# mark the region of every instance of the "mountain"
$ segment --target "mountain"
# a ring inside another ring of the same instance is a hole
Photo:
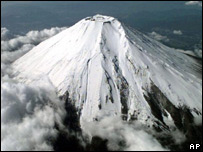
[[[85,122],[98,121],[105,116],[121,116],[123,120],[131,121],[135,120],[147,125],[156,127],[157,129],[168,130],[168,120],[173,120],[175,126],[181,130],[188,130],[194,122],[195,118],[202,115],[202,80],[201,75],[198,71],[199,67],[195,60],[184,54],[166,46],[152,39],[138,31],[130,28],[112,17],[99,15],[83,19],[71,27],[41,43],[26,54],[14,62],[12,65],[18,80],[28,83],[46,76],[55,87],[59,96],[64,97],[76,108],[77,113],[80,118],[80,122],[82,129]]]

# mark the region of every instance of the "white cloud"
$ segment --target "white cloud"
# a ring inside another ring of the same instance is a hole
[[[9,32],[9,30],[5,28],[1,28],[1,32],[2,30],[3,32],[1,35],[2,39],[3,38],[1,42],[1,51],[13,51],[17,49],[20,49],[23,45],[28,44],[36,45],[50,37],[51,37],[64,30],[65,29],[67,28],[63,27],[61,28],[56,27],[49,29],[45,29],[41,31],[32,31],[28,32],[25,36],[14,36],[16,37],[9,40],[7,40]]]
[[[169,40],[167,36],[163,36],[153,31],[154,32],[149,33],[149,36],[158,41],[161,41],[168,42]]]
[[[10,31],[6,28],[1,28],[1,41],[4,40],[8,40],[11,36]]]
[[[173,34],[178,35],[182,35],[183,34],[181,30],[175,30],[174,29]]]
[[[34,47],[34,45],[32,44],[24,44],[21,48],[17,50],[12,52],[8,51],[2,51],[1,55],[1,59],[3,63],[8,64],[12,63],[13,62],[20,57],[26,53]]]
[[[131,123],[123,121],[120,117],[107,117],[103,118],[99,121],[95,122],[90,122],[82,121],[81,123],[82,127],[86,134],[90,136],[99,136],[103,138],[104,139],[108,139],[108,145],[107,145],[110,150],[133,151],[139,151],[148,150],[153,151],[168,150],[164,148],[163,148],[159,142],[151,135],[145,131],[144,126],[143,126],[136,122],[131,122]],[[124,146],[118,143],[122,142],[126,145]]]
[[[176,49],[178,51],[188,55],[200,58],[202,58],[202,49],[195,49],[194,51],[190,50],[186,50]]]
[[[49,30],[35,31],[28,32],[25,36],[17,36],[14,38],[10,39],[8,38],[14,37],[6,28],[1,28],[1,48],[2,46],[1,53],[1,150],[16,150],[20,151],[25,150],[53,150],[52,143],[57,137],[59,131],[54,127],[58,125],[60,129],[64,129],[63,123],[63,119],[66,114],[64,107],[64,102],[58,98],[54,88],[49,82],[48,78],[43,77],[37,81],[30,84],[24,84],[12,78],[16,77],[12,75],[12,69],[10,68],[10,64],[17,59],[33,48],[37,44],[64,29],[65,28],[53,28]]]
[[[8,72],[9,70],[7,64],[10,64],[33,48],[36,45],[52,36],[53,36],[67,28],[63,27],[61,28],[56,27],[49,29],[45,29],[41,31],[31,31],[26,34],[27,35],[21,36],[12,35],[10,31],[6,28],[1,28],[1,76],[5,74],[5,72]]]
[[[202,1],[189,1],[184,4],[188,5],[197,5],[202,7]]]
[[[200,57],[198,58],[202,58],[202,49],[195,49],[194,52],[195,56]]]
[[[64,107],[64,102],[58,99],[53,87],[44,79],[29,85],[24,84],[20,83],[8,78],[2,78],[1,87],[1,150],[16,150],[20,151],[25,150],[52,150],[52,145],[50,145],[49,140],[55,140],[58,132],[55,128],[56,123],[57,124],[62,127],[63,127],[62,121],[66,113]]]

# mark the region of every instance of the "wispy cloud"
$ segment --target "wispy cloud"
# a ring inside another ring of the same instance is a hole
[[[158,41],[162,41],[167,42],[169,41],[169,38],[167,36],[163,36],[160,34],[153,31],[154,32],[149,33],[149,36]]]
[[[202,1],[189,1],[184,4],[188,5],[197,5],[202,7]]]
[[[182,35],[183,34],[181,30],[175,30],[174,29],[173,34],[178,35]]]

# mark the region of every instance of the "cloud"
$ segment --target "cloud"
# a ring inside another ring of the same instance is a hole
[[[6,28],[1,28],[1,42],[3,40],[7,40],[11,38],[11,34],[9,30]]]
[[[52,148],[51,141],[54,141],[56,139],[58,131],[56,130],[55,125],[63,127],[63,119],[65,116],[66,112],[64,108],[64,101],[59,100],[53,86],[49,82],[46,78],[42,78],[38,81],[28,85],[18,82],[8,78],[3,77],[1,81],[1,146],[1,150],[16,150],[20,151],[25,150],[53,150]]]
[[[25,150],[53,150],[53,143],[56,139],[58,135],[58,129],[56,129],[56,125],[61,129],[65,129],[63,125],[63,120],[66,114],[64,103],[64,101],[62,101],[58,98],[54,88],[47,77],[42,77],[38,80],[29,84],[25,84],[20,82],[16,80],[14,75],[12,75],[12,70],[10,64],[17,59],[33,48],[36,44],[56,34],[65,28],[53,28],[49,30],[35,31],[28,32],[25,36],[15,36],[11,34],[9,30],[5,28],[1,28],[1,73],[1,150],[16,150],[20,151]]]
[[[175,30],[174,29],[173,34],[178,35],[182,35],[183,34],[181,30]]]
[[[93,122],[87,122],[83,120],[82,121],[81,123],[82,127],[86,134],[90,136],[98,136],[103,138],[104,139],[108,139],[108,145],[107,145],[110,150],[133,151],[137,151],[148,150],[153,151],[168,150],[164,148],[163,148],[159,142],[151,135],[145,131],[145,127],[136,122],[131,122],[131,123],[123,121],[120,117],[107,117],[103,118],[99,121]]]
[[[168,42],[169,40],[167,36],[163,36],[153,31],[154,32],[149,33],[149,36],[158,41],[161,41]]]
[[[197,5],[202,7],[202,1],[189,1],[184,4],[188,5]]]
[[[202,58],[202,49],[195,49],[194,52],[195,56],[200,57],[198,58]]]
[[[40,30],[42,31],[31,31],[26,34],[27,35],[21,36],[17,35],[17,36],[12,34],[7,28],[1,28],[1,76],[5,74],[5,72],[8,72],[9,70],[8,66],[6,65],[10,64],[23,55],[33,48],[35,46],[41,42],[47,39],[66,29],[65,27],[60,28],[58,27],[53,27],[55,28]]]
[[[25,36],[20,36],[18,35],[13,38],[8,40],[9,34],[9,30],[5,28],[1,28],[1,32],[2,30],[3,32],[1,35],[2,39],[1,44],[1,51],[13,51],[17,49],[20,49],[23,45],[28,44],[36,45],[50,37],[51,37],[64,30],[65,29],[66,29],[65,27],[59,28],[60,27],[56,27],[49,29],[45,29],[41,31],[32,31],[28,32]]]
[[[3,51],[1,54],[1,59],[3,63],[8,64],[12,63],[13,62],[20,57],[26,53],[34,47],[36,45],[30,44],[24,44],[21,48],[17,50],[12,52],[8,51]]]
[[[190,50],[186,50],[176,49],[178,51],[185,54],[199,58],[202,58],[202,49],[195,49],[194,51]]]

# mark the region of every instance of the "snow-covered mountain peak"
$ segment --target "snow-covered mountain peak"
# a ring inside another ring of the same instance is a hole
[[[191,58],[148,37],[140,32],[127,27],[116,19],[108,16],[97,15],[92,17],[88,17],[80,21],[73,26],[65,30],[53,37],[41,43],[26,54],[13,63],[12,67],[15,71],[17,78],[27,83],[34,81],[43,77],[47,77],[56,88],[60,96],[69,95],[68,97],[78,110],[81,120],[89,121],[98,120],[104,116],[108,116],[121,115],[124,119],[131,120],[138,120],[144,123],[151,122],[158,120],[165,124],[167,119],[175,118],[176,111],[178,107],[185,106],[191,110],[193,114],[202,112],[202,81],[194,70],[196,62]]]

